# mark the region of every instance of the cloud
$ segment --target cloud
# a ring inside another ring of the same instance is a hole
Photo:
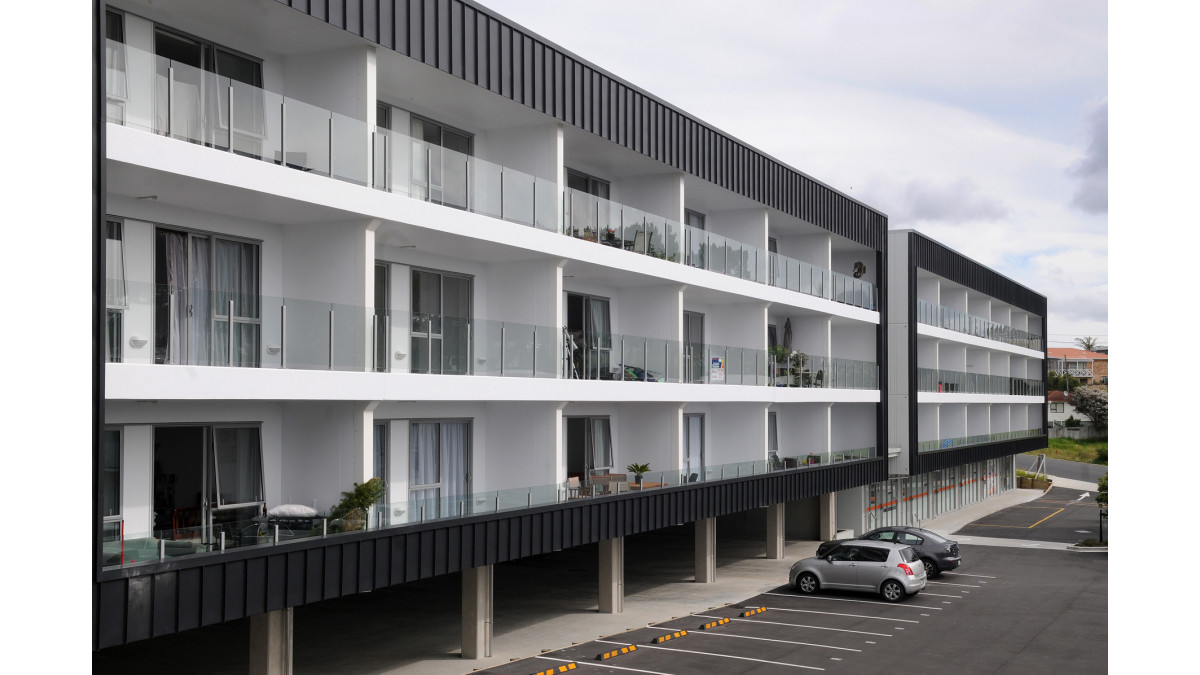
[[[896,215],[898,219],[915,221],[964,223],[982,220],[995,220],[1008,216],[1010,209],[998,200],[981,194],[975,182],[966,176],[952,182],[942,183],[917,178],[909,181],[904,191],[903,201]]]
[[[1071,202],[1072,206],[1090,214],[1103,214],[1108,212],[1108,108],[1106,98],[1090,115],[1089,124],[1090,139],[1083,157],[1078,160],[1067,170],[1067,174],[1079,181]]]

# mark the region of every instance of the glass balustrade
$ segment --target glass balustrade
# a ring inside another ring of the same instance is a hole
[[[365,122],[112,41],[106,41],[106,117],[108,121],[224,151],[415,198],[666,260],[873,310],[877,303],[875,285],[781,256],[750,245],[572,189],[560,190],[558,184],[386,129],[369,129]]]
[[[1044,434],[1041,429],[1028,429],[1024,430],[1010,431],[923,441],[918,443],[918,452],[928,452],[1003,441],[1040,436]]]
[[[1041,380],[1026,378],[1015,378],[997,375],[990,375],[924,368],[917,368],[917,390],[923,392],[990,394],[1026,396],[1044,396],[1044,384]]]
[[[300,539],[337,537],[349,533],[366,531],[587,500],[615,498],[633,494],[716,481],[740,479],[779,471],[817,469],[839,464],[872,459],[878,456],[874,447],[826,451],[789,450],[769,459],[713,465],[686,474],[678,470],[650,471],[640,475],[611,472],[606,475],[598,473],[557,483],[445,496],[425,490],[405,501],[376,504],[368,512],[356,511],[336,519],[323,512],[311,517],[278,517],[265,514],[251,518],[223,518],[214,513],[203,526],[173,527],[131,535],[120,522],[102,542],[102,565],[107,568],[143,565],[183,556],[218,555],[225,551],[282,546]]]
[[[982,338],[1001,342],[1037,351],[1043,351],[1042,337],[1032,333],[946,307],[921,300],[917,300],[917,321],[921,323]]]
[[[486,319],[378,310],[348,304],[190,288],[130,281],[123,283],[125,307],[111,310],[105,354],[110,362],[383,372],[769,386],[878,389],[878,366],[872,362],[796,354],[789,360],[758,349],[708,344],[683,344],[679,341],[613,333],[592,335],[550,326]]]

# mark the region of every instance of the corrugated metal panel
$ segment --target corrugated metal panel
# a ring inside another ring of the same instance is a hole
[[[987,295],[1044,318],[1047,311],[1046,297],[991,269],[974,261],[943,245],[916,232],[910,232],[909,236],[910,246],[910,264]]]
[[[230,550],[223,554],[168,561],[158,565],[104,572],[98,588],[97,645],[102,648],[249,616],[289,606],[297,606],[453,572],[485,564],[494,564],[615,537],[642,533],[700,519],[719,516],[877,482],[887,477],[885,458],[817,470],[789,471],[597,500],[583,500],[529,510],[328,538],[296,541],[282,547]]]
[[[855,242],[882,251],[887,219],[880,213],[714,129],[625,82],[616,79],[468,0],[349,0],[339,1],[275,0],[297,10],[599,136],[783,212],[797,216]]]
[[[1047,437],[1043,436],[966,447],[926,453],[915,453],[912,463],[914,475],[960,466],[969,463],[998,458],[1046,448],[1048,444]]]

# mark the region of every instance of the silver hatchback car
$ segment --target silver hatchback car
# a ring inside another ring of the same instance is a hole
[[[926,570],[915,551],[908,545],[872,541],[848,540],[823,557],[813,557],[799,561],[792,566],[789,578],[791,584],[802,593],[811,594],[822,588],[876,592],[889,602],[897,602],[924,589],[927,581]]]

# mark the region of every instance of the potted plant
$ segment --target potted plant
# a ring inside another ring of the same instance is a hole
[[[380,500],[386,492],[386,485],[380,477],[374,477],[361,484],[355,482],[352,491],[342,493],[342,500],[330,510],[330,518],[340,522],[335,523],[335,527],[347,531],[365,529],[367,522],[367,514],[372,506]]]
[[[627,472],[634,474],[636,484],[640,486],[643,478],[643,474],[648,473],[651,469],[650,463],[632,463],[626,467]]]
[[[604,231],[604,238],[605,242],[611,245],[616,242],[615,229],[611,227],[607,227]]]

